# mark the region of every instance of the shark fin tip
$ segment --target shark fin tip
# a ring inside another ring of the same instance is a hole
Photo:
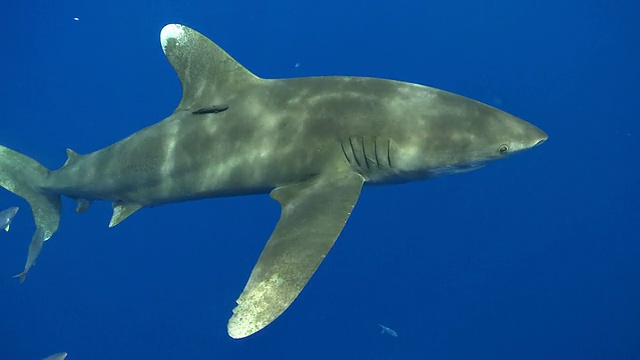
[[[162,29],[160,35],[160,40],[164,52],[170,39],[177,39],[181,38],[184,34],[185,30],[183,25],[177,24],[166,24]]]
[[[25,272],[23,272],[19,274],[13,276],[13,278],[19,278],[20,282],[20,283],[24,283],[24,282],[26,279],[26,275],[27,273]]]

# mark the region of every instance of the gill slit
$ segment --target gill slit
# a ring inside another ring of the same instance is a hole
[[[374,137],[374,154],[377,167],[380,168],[382,167],[380,163],[380,160],[378,156],[377,141],[377,137]]]
[[[365,147],[365,140],[364,135],[361,136],[361,140],[363,156],[367,169],[369,169],[370,168],[369,163],[366,152]]]
[[[356,154],[355,149],[353,143],[352,137],[349,137],[350,147],[351,145],[351,150],[355,160],[358,167],[362,166],[361,165]]]
[[[346,149],[345,151],[344,145],[342,141],[339,142],[344,155],[349,164],[352,165],[352,161],[351,160],[347,154]]]
[[[391,141],[392,140],[388,139],[387,150],[387,159],[389,168],[393,168],[391,161],[390,150],[391,152]]]

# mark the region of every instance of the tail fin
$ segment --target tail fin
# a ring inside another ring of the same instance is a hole
[[[0,186],[25,199],[30,205],[33,215],[35,223],[37,229],[41,229],[44,234],[44,240],[48,240],[57,230],[59,224],[61,207],[60,195],[47,193],[42,189],[42,185],[49,174],[49,170],[34,160],[22,154],[0,145]]]

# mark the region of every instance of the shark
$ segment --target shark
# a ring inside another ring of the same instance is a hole
[[[387,334],[393,337],[398,337],[398,335],[396,331],[388,327],[381,324],[377,324],[381,327],[381,334]]]
[[[12,220],[18,211],[20,209],[17,207],[10,207],[10,208],[0,211],[0,228],[4,229],[7,233],[9,231]]]
[[[62,353],[57,353],[49,356],[43,359],[44,360],[65,360],[68,354],[65,352],[60,352]]]
[[[268,193],[280,206],[280,217],[248,279],[227,324],[228,335],[235,339],[245,338],[266,327],[282,314],[298,296],[335,243],[351,214],[365,184],[391,184],[422,180],[479,169],[486,164],[535,147],[548,140],[547,134],[532,124],[493,107],[454,93],[418,84],[370,77],[328,76],[279,79],[266,79],[253,74],[207,37],[184,25],[170,24],[161,29],[160,40],[163,52],[177,74],[182,88],[182,97],[174,112],[164,119],[100,150],[84,155],[67,148],[67,160],[58,170],[49,170],[32,158],[0,145],[0,186],[25,199],[31,207],[36,229],[25,270],[19,277],[23,280],[45,242],[53,236],[59,227],[62,196],[77,200],[76,212],[85,212],[95,200],[111,201],[114,208],[108,227],[115,226],[142,208],[198,199]]]

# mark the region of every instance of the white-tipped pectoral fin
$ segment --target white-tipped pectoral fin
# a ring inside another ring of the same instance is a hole
[[[278,188],[272,191],[271,196],[281,204],[281,215],[276,227],[260,256],[242,293],[237,301],[237,305],[228,323],[228,333],[233,338],[244,338],[258,331],[268,325],[288,308],[309,280],[329,251],[346,223],[359,197],[364,180],[360,174],[345,171],[344,173],[322,174],[306,182]]]

